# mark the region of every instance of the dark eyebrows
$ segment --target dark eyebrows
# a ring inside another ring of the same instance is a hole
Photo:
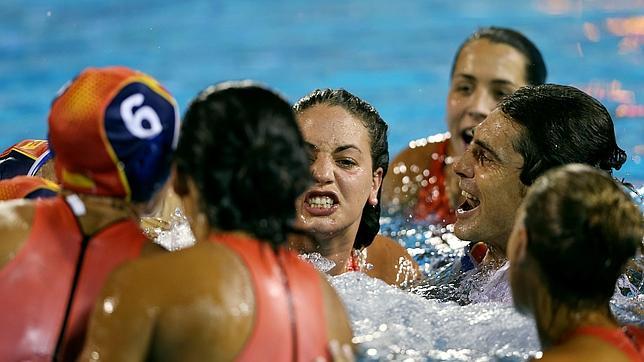
[[[332,152],[337,153],[350,149],[354,149],[360,153],[362,153],[360,149],[356,146],[351,144],[346,144],[348,145],[343,145],[339,146]],[[305,146],[309,149],[313,151],[316,151],[320,149],[315,145],[305,141]]]
[[[472,142],[476,144],[478,146],[484,149],[490,153],[495,159],[500,161],[501,159],[495,151],[484,141],[478,139],[474,139]]]
[[[357,146],[350,144],[346,145],[344,145],[337,147],[334,151],[334,153],[338,153],[344,151],[348,149],[354,149],[360,153],[362,153],[360,149]]]
[[[505,85],[512,86],[517,86],[516,84],[511,81],[504,79],[494,79],[490,82],[494,85],[498,85],[505,86]],[[476,82],[479,80],[474,76],[469,74],[463,73],[455,73],[453,77],[454,78],[459,77],[464,78],[469,81]]]

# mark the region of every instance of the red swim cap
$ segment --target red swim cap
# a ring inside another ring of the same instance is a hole
[[[179,119],[176,101],[156,80],[145,74],[123,67],[103,68],[88,68],[75,78],[59,95],[53,102],[49,116],[49,142],[53,153],[57,178],[64,188],[80,193],[123,198],[134,201],[148,201],[168,178],[172,154],[178,141]]]

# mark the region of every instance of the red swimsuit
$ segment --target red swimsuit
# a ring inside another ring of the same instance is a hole
[[[455,215],[454,211],[450,206],[449,197],[447,194],[445,184],[445,174],[444,170],[449,142],[449,138],[446,138],[438,143],[438,151],[432,155],[428,169],[429,174],[423,178],[426,183],[418,192],[418,198],[416,206],[414,210],[414,217],[418,220],[424,220],[430,217],[436,218],[436,222],[445,225],[455,223]]]
[[[75,360],[83,344],[87,321],[96,299],[109,273],[122,262],[137,257],[146,241],[137,224],[129,220],[119,221],[103,229],[90,238],[84,237],[70,208],[62,197],[36,200],[35,213],[29,236],[16,254],[0,271],[0,357],[0,361],[51,361],[56,353],[61,360]]]
[[[629,359],[635,362],[640,362],[644,361],[644,332],[640,329],[633,326],[629,326],[622,328],[613,328],[588,326],[576,329],[568,338],[579,335],[583,335],[596,337],[612,345],[629,357]]]
[[[312,361],[318,357],[330,358],[327,349],[328,342],[320,277],[311,265],[300,260],[295,253],[282,248],[276,251],[267,243],[239,235],[227,233],[211,235],[210,242],[222,244],[231,249],[241,258],[251,274],[255,299],[255,317],[254,328],[243,349],[237,357],[235,361]]]

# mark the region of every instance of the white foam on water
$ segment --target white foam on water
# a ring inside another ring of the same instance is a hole
[[[536,354],[540,349],[535,328],[531,320],[516,313],[510,304],[495,302],[485,302],[461,306],[452,302],[441,302],[406,292],[361,273],[349,272],[329,279],[344,302],[352,322],[355,342],[360,344],[364,354],[362,358],[366,360],[461,361],[524,360]]]

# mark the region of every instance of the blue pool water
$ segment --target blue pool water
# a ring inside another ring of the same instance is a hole
[[[644,60],[641,53],[644,40],[644,6],[640,0],[446,1],[409,0],[397,3],[389,0],[304,2],[294,0],[270,1],[131,0],[81,1],[3,0],[0,11],[0,148],[5,147],[21,139],[46,136],[46,119],[48,107],[57,89],[84,67],[120,64],[140,69],[158,78],[177,98],[182,108],[203,87],[221,80],[251,78],[272,85],[293,101],[316,87],[344,87],[373,103],[391,125],[390,144],[392,153],[399,152],[409,140],[444,130],[444,105],[452,56],[461,41],[478,26],[495,25],[514,27],[533,39],[545,55],[550,74],[549,81],[582,87],[603,101],[614,116],[619,144],[630,154],[628,162],[618,175],[641,185],[644,177],[641,159],[644,154]]]

